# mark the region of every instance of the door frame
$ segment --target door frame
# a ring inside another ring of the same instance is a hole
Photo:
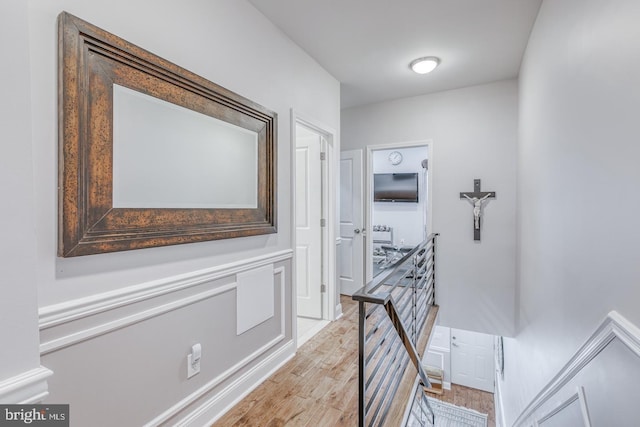
[[[426,146],[427,150],[428,165],[427,172],[427,229],[433,232],[433,172],[434,158],[433,139],[427,139],[421,140],[370,145],[366,145],[365,172],[364,189],[365,193],[364,198],[364,217],[366,233],[365,236],[365,252],[364,256],[365,268],[365,283],[370,282],[373,278],[373,239],[367,236],[372,236],[373,222],[373,152],[382,150],[408,148],[422,146]]]
[[[337,296],[336,273],[336,222],[337,208],[336,197],[337,193],[336,178],[336,153],[339,153],[337,132],[332,128],[292,108],[290,124],[291,139],[290,162],[291,207],[290,214],[292,219],[290,225],[293,247],[296,240],[296,181],[296,125],[299,124],[321,135],[326,140],[326,159],[321,163],[322,177],[322,216],[325,220],[325,227],[321,228],[322,252],[322,271],[323,281],[327,291],[322,293],[322,319],[331,321],[337,319],[343,312]],[[292,293],[291,297],[292,309],[292,327],[293,339],[297,341],[297,299],[295,281],[297,271],[296,264],[297,260],[294,249],[292,261]]]

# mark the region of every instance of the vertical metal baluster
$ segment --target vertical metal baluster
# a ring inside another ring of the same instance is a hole
[[[432,257],[433,279],[432,283],[433,289],[433,303],[436,304],[436,246],[437,238],[439,235],[439,233],[435,233],[433,236],[432,251]],[[431,409],[431,420],[432,426],[435,426],[435,413]],[[444,386],[444,378],[443,376],[442,386]]]
[[[436,246],[437,236],[439,236],[439,233],[434,233],[432,239],[432,249],[431,247],[432,252],[431,256],[432,274],[432,285],[433,304],[436,304]],[[428,405],[430,414],[431,422],[431,426],[435,426],[435,414],[433,410],[430,405]],[[425,260],[426,263],[426,257]]]
[[[436,248],[437,236],[439,236],[439,233],[434,233],[432,239],[432,275],[433,281],[432,279],[433,295],[433,304],[437,304],[436,297]]]
[[[417,278],[418,268],[417,261],[418,257],[417,255],[413,257],[413,272],[412,285],[413,289],[412,302],[412,332],[413,344],[417,346],[417,316],[418,312],[417,305]]]
[[[358,407],[359,415],[359,427],[365,427],[366,417],[366,403],[365,398],[366,370],[365,366],[366,360],[365,354],[366,348],[366,309],[364,301],[360,301],[359,304],[359,409]]]

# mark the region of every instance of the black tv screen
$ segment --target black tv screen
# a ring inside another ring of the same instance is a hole
[[[388,173],[386,174],[374,174],[374,202],[418,202],[418,173]]]

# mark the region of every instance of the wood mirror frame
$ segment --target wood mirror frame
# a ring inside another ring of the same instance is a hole
[[[72,15],[62,11],[58,18],[59,162],[59,232],[58,256],[67,257],[204,241],[276,233],[276,140],[277,114],[267,109]],[[113,208],[113,88],[114,84],[178,105],[257,133],[257,208]]]

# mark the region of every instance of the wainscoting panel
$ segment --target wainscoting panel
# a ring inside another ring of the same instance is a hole
[[[612,311],[593,334],[561,370],[532,401],[514,423],[515,427],[534,425],[544,427],[571,425],[632,427],[637,425],[637,406],[640,393],[640,330],[617,312]]]
[[[572,426],[591,427],[588,411],[584,395],[584,389],[579,386],[575,394],[571,395],[568,399],[561,403],[555,408],[536,421],[536,426],[543,427],[561,427]]]
[[[274,316],[274,274],[273,265],[268,265],[237,274],[237,297],[236,301],[237,309],[237,336],[269,319]]]
[[[98,313],[113,310],[120,307],[147,300],[226,277],[245,271],[285,260],[291,259],[293,250],[285,250],[279,252],[187,273],[140,284],[58,304],[39,308],[39,324],[41,330],[72,321],[94,315]]]
[[[251,259],[166,278],[59,304],[39,308],[39,318],[41,341],[40,349],[42,354],[130,325],[147,318],[159,315],[208,297],[235,289],[236,285],[236,274],[291,259],[292,251],[288,250]]]
[[[41,345],[42,363],[56,373],[49,380],[50,395],[45,402],[68,403],[72,406],[74,425],[172,425],[196,413],[210,419],[256,386],[260,380],[294,354],[291,332],[291,269],[291,250],[267,256],[145,284],[85,300],[65,302],[64,307],[48,307],[41,310]],[[255,278],[263,286],[259,310],[260,318],[251,318],[250,327],[237,336],[236,321],[245,308],[239,298],[238,286],[254,292]],[[192,346],[200,342],[202,349],[201,372],[187,380],[187,357]],[[106,408],[113,408],[113,412],[104,413],[104,423],[95,422],[96,413],[105,412]]]

